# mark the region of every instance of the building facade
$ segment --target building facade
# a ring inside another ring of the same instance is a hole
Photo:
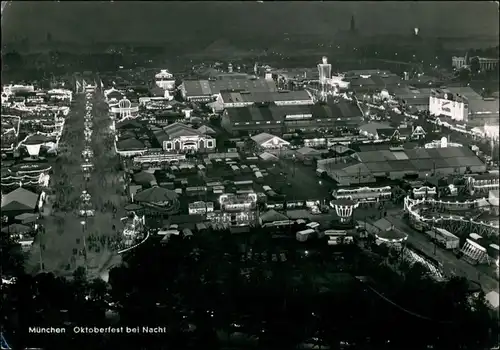
[[[431,115],[438,116],[445,116],[457,121],[467,121],[469,112],[469,105],[468,100],[464,97],[446,93],[442,94],[436,93],[429,97],[429,111]]]
[[[161,145],[164,151],[177,153],[182,152],[213,152],[216,148],[216,139],[210,136],[181,123],[174,123],[165,127],[161,130],[154,132],[156,138]]]

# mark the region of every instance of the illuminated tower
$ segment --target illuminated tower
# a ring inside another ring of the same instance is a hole
[[[331,64],[329,64],[326,56],[322,56],[322,63],[318,64],[319,79],[320,89],[320,95],[322,99],[326,98],[328,82],[332,77],[332,68]]]

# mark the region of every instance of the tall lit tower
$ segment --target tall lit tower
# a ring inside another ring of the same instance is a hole
[[[332,78],[332,68],[331,64],[328,63],[328,60],[326,56],[322,56],[322,63],[318,64],[319,80],[321,97],[325,99],[327,92],[328,81]]]

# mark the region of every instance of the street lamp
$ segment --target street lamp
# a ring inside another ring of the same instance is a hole
[[[85,232],[86,225],[86,221],[85,220],[81,220],[83,221],[80,221],[80,223],[82,227],[82,232]]]

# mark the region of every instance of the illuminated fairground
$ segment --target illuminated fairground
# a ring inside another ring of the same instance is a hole
[[[119,248],[118,254],[121,254],[134,248],[141,244],[149,238],[149,233],[145,227],[145,215],[139,216],[134,212],[132,211],[125,217],[121,218],[121,221],[124,226],[122,231],[121,240],[122,238]]]
[[[420,231],[425,231],[435,227],[439,227],[459,236],[467,235],[472,232],[485,237],[494,237],[498,236],[499,230],[498,217],[494,214],[498,212],[498,207],[492,198],[483,198],[464,201],[443,201],[430,198],[416,199],[412,199],[406,196],[404,204],[405,211],[408,213],[411,226]],[[487,220],[488,216],[492,220]]]
[[[258,222],[258,214],[256,210],[257,206],[257,194],[252,192],[253,193],[235,194],[223,194],[219,197],[220,211],[206,214],[208,219],[215,223],[230,227],[233,226],[247,226],[255,224]]]

